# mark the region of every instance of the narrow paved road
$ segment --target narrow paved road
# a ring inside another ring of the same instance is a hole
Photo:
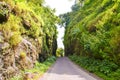
[[[95,78],[88,73],[81,69],[70,61],[67,57],[62,57],[64,58],[59,58],[53,66],[40,80],[100,80],[97,78]]]

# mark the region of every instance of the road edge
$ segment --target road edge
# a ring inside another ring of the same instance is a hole
[[[82,70],[87,73],[91,76],[97,79],[98,80],[104,80],[98,76],[94,73],[92,73],[85,69],[80,66],[74,62],[68,57],[66,57],[67,59],[71,61],[74,65]]]
[[[58,57],[56,60],[48,69],[39,79],[40,80],[46,75],[46,73],[50,72],[57,61]]]

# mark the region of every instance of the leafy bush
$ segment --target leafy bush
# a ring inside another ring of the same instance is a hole
[[[94,73],[106,80],[109,80],[111,77],[111,80],[113,79],[114,80],[118,80],[119,76],[118,75],[120,74],[120,70],[118,65],[117,65],[113,62],[111,62],[107,60],[101,60],[97,59],[99,60],[93,58],[87,57],[85,57],[73,55],[74,56],[69,56],[70,59],[82,67],[93,73]]]
[[[64,55],[64,50],[62,48],[58,48],[56,52],[56,56],[59,57],[63,57]]]

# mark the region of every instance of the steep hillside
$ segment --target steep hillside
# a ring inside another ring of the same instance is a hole
[[[77,5],[79,5],[75,11],[73,7],[73,11],[69,13],[65,14],[61,16],[64,21],[66,25],[66,29],[64,38],[64,42],[66,55],[73,54],[85,55],[97,58],[98,59],[108,59],[113,61],[119,64],[120,56],[120,34],[120,18],[120,8],[119,10],[120,5],[120,1],[118,0],[96,0],[98,1],[92,0],[83,0],[85,1],[81,4],[85,6],[81,6],[78,4],[74,5],[74,7]]]
[[[65,52],[66,55],[73,55],[69,57],[78,64],[83,67],[89,71],[94,73],[98,75],[104,79],[105,80],[119,80],[120,68],[119,69],[120,63],[120,8],[120,0],[78,0],[78,2],[76,4],[72,6],[72,12],[71,12],[61,15],[60,16],[62,20],[62,25],[65,26],[65,34],[64,38]]]
[[[43,6],[44,0],[0,0],[0,76],[3,80],[15,75],[17,73],[21,70],[32,68],[37,60],[42,61],[48,57],[52,55],[55,55],[57,47],[57,42],[56,40],[57,36],[57,32],[55,24],[59,21],[58,17],[54,15],[54,11],[49,8],[50,7],[45,7]]]

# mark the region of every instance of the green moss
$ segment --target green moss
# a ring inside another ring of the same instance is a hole
[[[109,0],[96,0],[98,1],[92,0],[86,0],[85,3],[85,5],[78,10],[62,15],[64,20],[66,24],[65,28],[66,28],[64,39],[64,42],[66,54],[71,54],[75,53],[77,54],[90,56],[101,59],[107,59],[111,61],[111,60],[118,64],[119,64],[118,61],[120,58],[119,56],[118,56],[120,52],[119,49],[120,45],[119,33],[120,31],[119,27],[120,25],[118,21],[119,21],[119,16],[120,10],[118,10],[118,9],[120,5],[117,1]],[[106,49],[107,47],[107,51]]]
[[[26,53],[24,52],[20,52],[20,56],[22,59],[26,58]]]
[[[21,43],[23,39],[24,40],[28,40],[29,42],[25,44],[26,43],[20,44],[23,46],[27,46],[24,48],[30,47],[30,49],[28,49],[28,51],[31,55],[27,57],[32,60],[31,61],[34,59],[33,64],[34,66],[34,61],[36,60],[37,62],[38,58],[39,57],[36,57],[37,53],[38,55],[42,52],[45,58],[49,57],[50,54],[51,56],[54,50],[55,53],[56,49],[57,48],[53,48],[53,46],[53,44],[57,37],[57,28],[55,25],[57,22],[58,24],[58,17],[54,15],[54,11],[48,7],[43,6],[43,4],[44,0],[3,0],[1,1],[5,1],[6,4],[9,5],[10,9],[9,16],[8,20],[0,24],[0,31],[2,34],[0,35],[4,37],[4,40],[0,42],[6,42],[10,44],[9,50],[12,51],[9,53],[7,52],[9,54],[15,50],[16,48],[14,47],[18,47],[19,43]],[[44,65],[43,70],[44,73],[48,67],[49,63],[46,62],[45,64],[41,64],[39,65]],[[26,57],[26,53],[21,51],[19,57],[24,58]],[[4,16],[3,12],[4,13],[7,13],[6,9],[4,10],[0,10],[0,15]],[[33,50],[31,50],[31,45],[34,46],[36,54],[32,53]],[[34,70],[37,72],[39,68],[38,68]],[[15,60],[18,60],[19,62],[18,58],[15,57]],[[16,67],[19,67],[19,64],[17,64]],[[25,63],[25,65],[27,65],[30,63]],[[24,49],[20,47],[20,50]],[[19,77],[21,79],[22,79],[20,75]],[[57,45],[54,46],[55,47],[57,47]],[[16,80],[19,78],[15,78]],[[4,52],[6,53],[7,50]],[[49,38],[49,39],[47,38],[48,36]],[[28,66],[26,66],[27,69]],[[8,75],[11,76],[13,75]],[[12,57],[14,58],[14,56]],[[14,80],[14,78],[12,79]]]
[[[79,7],[78,10],[67,13],[62,15],[63,22],[66,24],[65,27],[64,45],[65,45],[65,54],[68,55],[75,54],[69,58],[71,58],[71,59],[84,68],[93,73],[97,74],[97,75],[105,80],[119,80],[119,78],[118,74],[120,74],[119,72],[119,68],[120,62],[119,63],[120,57],[120,49],[119,51],[120,45],[120,26],[119,19],[120,9],[119,11],[120,3],[116,0],[85,0],[85,3],[83,7]]]
[[[10,38],[9,42],[11,45],[12,46],[16,46],[22,41],[22,37],[21,37],[20,33],[14,32],[12,36]]]
[[[28,35],[30,35],[35,38],[37,38],[42,34],[40,33],[41,31],[38,25],[33,23],[33,24],[30,29],[28,33]]]

